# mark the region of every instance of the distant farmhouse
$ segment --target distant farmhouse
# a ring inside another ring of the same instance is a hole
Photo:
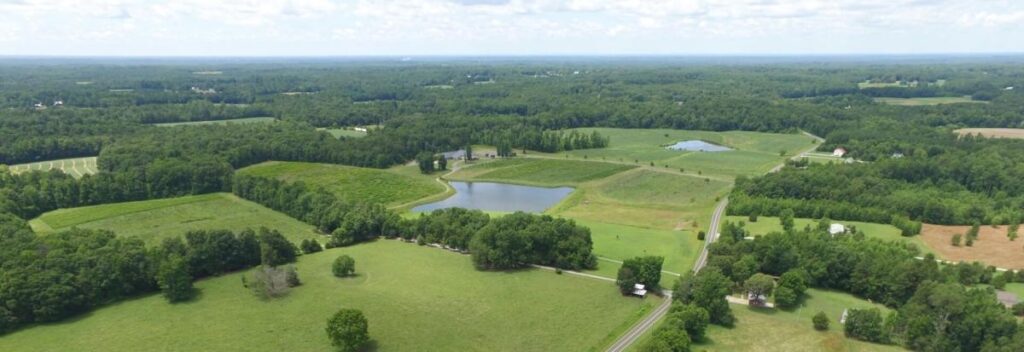
[[[845,148],[841,147],[836,147],[833,152],[833,156],[836,157],[842,158],[846,153],[847,155],[847,151]]]

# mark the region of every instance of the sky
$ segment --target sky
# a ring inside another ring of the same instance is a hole
[[[549,55],[743,55],[997,53],[1024,53],[1024,0],[515,0],[0,0],[0,56],[466,56]]]

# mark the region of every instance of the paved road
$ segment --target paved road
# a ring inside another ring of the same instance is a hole
[[[671,291],[663,291],[665,297],[662,302],[653,312],[635,325],[624,335],[617,340],[607,351],[612,352],[619,352],[624,351],[648,330],[654,326],[669,310],[671,306],[672,298]]]
[[[726,207],[728,203],[728,198],[724,198],[718,204],[712,216],[712,220],[708,232],[705,237],[704,245],[695,265],[693,271],[698,272],[706,265],[708,256],[708,248],[710,244],[717,240],[719,233],[719,226]]]

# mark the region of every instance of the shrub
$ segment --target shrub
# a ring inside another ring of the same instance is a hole
[[[332,316],[327,322],[326,332],[332,344],[338,351],[345,352],[351,352],[358,351],[369,341],[368,328],[368,323],[365,317],[361,311],[353,309],[341,309]]]
[[[170,302],[178,302],[190,299],[193,295],[194,290],[192,283],[192,278],[189,273],[187,263],[181,256],[173,255],[163,261],[159,266],[156,279],[165,298]]]
[[[829,320],[827,316],[824,312],[820,311],[815,315],[813,316],[812,320],[814,328],[819,331],[823,331],[828,330],[829,326]]]
[[[776,289],[774,296],[776,306],[780,308],[790,308],[795,307],[798,301],[798,295],[792,288],[781,286]]]
[[[255,295],[263,299],[270,299],[284,296],[289,293],[291,288],[298,284],[297,272],[294,277],[290,277],[289,271],[294,272],[294,268],[290,266],[285,268],[273,267],[268,265],[264,265],[253,271],[249,280],[246,281]]]
[[[965,245],[969,247],[972,247],[974,242],[974,237],[968,236],[965,242]]]
[[[960,234],[956,234],[952,236],[951,240],[951,244],[954,246],[959,247],[961,244],[962,239],[962,235]]]
[[[847,316],[844,327],[844,332],[846,336],[857,339],[872,342],[884,343],[888,341],[888,336],[883,328],[883,319],[878,309],[851,309],[847,311]]]
[[[307,254],[319,252],[323,250],[323,249],[317,240],[304,239],[300,244],[300,248],[303,253]]]
[[[698,240],[703,241],[705,240],[706,236],[706,232],[704,231],[699,231],[697,236]]]
[[[1014,315],[1020,316],[1024,316],[1024,302],[1020,302],[1015,304],[1014,304],[1011,309]]]
[[[347,255],[341,255],[335,259],[332,265],[332,270],[333,274],[337,277],[345,277],[350,276],[354,274],[355,266],[355,262],[353,258]]]

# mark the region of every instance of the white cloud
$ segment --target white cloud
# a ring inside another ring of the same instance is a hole
[[[943,51],[998,50],[1024,51],[1024,2],[1003,0],[987,1],[951,0],[451,0],[0,0],[0,53],[27,54],[136,54],[186,53],[228,55],[235,54],[400,54],[617,53],[814,52],[825,46],[834,51],[907,51],[910,47],[895,39],[896,34],[915,39],[914,50]],[[969,36],[974,31],[985,31],[985,35],[1005,38],[984,43],[1000,43],[998,47],[979,47],[979,42],[950,47],[950,37]],[[88,47],[113,48],[120,52],[89,51]],[[686,38],[688,45],[675,47],[670,44]]]

